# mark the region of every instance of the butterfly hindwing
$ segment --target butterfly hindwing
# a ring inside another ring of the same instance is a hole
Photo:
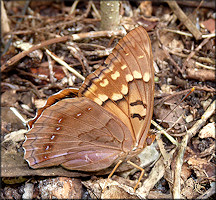
[[[128,129],[119,119],[91,100],[83,97],[84,98],[64,99],[44,110],[42,114],[34,124],[34,128],[30,130],[26,136],[27,138],[23,146],[25,150],[25,158],[33,168],[53,166],[60,164],[66,168],[73,170],[94,171],[106,168],[116,161],[121,153],[122,152],[129,152],[132,148],[132,139]]]

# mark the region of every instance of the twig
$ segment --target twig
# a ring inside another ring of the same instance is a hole
[[[162,132],[171,142],[177,146],[178,146],[178,142],[171,136],[159,125],[153,120],[151,120],[151,122],[160,132],[161,130],[161,134]]]
[[[178,72],[181,72],[179,73],[183,74],[183,71],[179,66],[173,59],[168,52],[167,48],[168,50],[168,48],[162,44],[162,48],[164,51],[164,52],[169,59],[176,68]]]
[[[165,29],[161,29],[163,30],[174,33],[186,36],[191,37],[192,37],[194,36],[190,33],[182,32],[184,31],[175,30],[164,28]]]
[[[92,8],[96,15],[98,19],[101,19],[101,16],[96,7],[93,1],[91,1],[92,5],[91,3]]]
[[[6,45],[4,50],[2,54],[5,54],[8,50],[13,39],[14,35],[13,32],[10,36],[10,38],[7,44]],[[21,15],[25,15],[25,14],[30,3],[30,0],[27,0],[25,3],[25,5],[22,11]],[[16,24],[15,29],[15,31],[23,20],[23,18],[20,18]]]
[[[113,48],[106,48],[105,50],[101,50],[97,49],[93,51],[84,51],[83,49],[83,54],[86,56],[93,56],[102,57],[107,56],[112,52]]]
[[[169,6],[173,11],[174,13],[178,18],[186,27],[193,35],[194,36],[196,40],[198,40],[202,38],[202,34],[201,33],[196,27],[193,23],[185,14],[175,1],[166,1]]]
[[[105,37],[120,36],[124,36],[126,35],[126,31],[124,30],[118,30],[114,31],[95,31],[84,33],[75,34],[71,35],[72,40],[74,41],[83,39],[88,38],[92,38]]]
[[[215,71],[213,70],[209,70],[203,69],[191,68],[192,67],[186,69],[188,70],[186,70],[187,74],[186,77],[189,79],[193,79],[203,81],[209,80],[210,81],[215,81]]]
[[[17,70],[20,74],[29,76],[35,78],[35,79],[44,80],[48,82],[49,82],[49,79],[45,76],[41,76],[36,74],[30,73],[32,72],[27,72],[19,69],[18,67],[16,70],[16,72]]]
[[[202,38],[211,38],[216,36],[216,33],[212,33],[210,34],[202,35]]]
[[[149,175],[148,178],[144,181],[142,186],[141,187],[137,189],[137,193],[140,197],[141,199],[145,199],[149,192],[155,185],[164,175],[165,171],[166,173],[166,169],[170,164],[170,162],[173,156],[173,154],[175,151],[175,149],[172,149],[167,155],[167,160],[164,159],[163,156],[156,162]]]
[[[191,58],[191,56],[192,58],[194,54],[195,56],[195,53],[201,49],[210,39],[211,38],[207,38],[205,39],[201,42],[199,46],[197,46],[195,50],[190,53],[187,58],[183,64],[182,69],[185,70],[185,68],[188,62]]]
[[[163,163],[166,163],[169,159],[169,153],[166,152],[164,144],[161,137],[161,134],[160,133],[156,135],[157,144],[163,157],[165,162]]]
[[[85,77],[84,77],[74,69],[69,66],[66,62],[61,59],[53,53],[47,49],[45,48],[47,54],[51,56],[55,61],[64,66],[76,76],[82,80],[84,81],[85,79]]]
[[[156,163],[152,169],[148,177],[143,183],[143,185],[139,188],[137,190],[137,195],[138,193],[141,197],[141,199],[145,199],[149,192],[160,179],[164,176],[165,170],[164,160],[162,156]]]
[[[211,66],[208,66],[198,62],[195,62],[196,65],[202,67],[206,69],[212,70],[216,70],[216,68]]]
[[[155,98],[163,98],[163,99],[162,103],[176,96],[184,94],[190,91],[191,91],[191,89],[187,89],[185,90],[181,90],[183,91],[176,92],[172,94],[166,94],[163,96],[155,96]],[[194,92],[199,91],[203,91],[215,93],[216,92],[215,88],[209,88],[205,86],[204,87],[194,86],[192,86],[196,89],[195,90]],[[154,104],[155,107],[157,105],[162,102],[157,102],[159,103]]]
[[[69,10],[69,15],[72,15],[74,12],[78,3],[79,3],[79,0],[75,0],[73,4],[72,5],[70,12]]]
[[[10,109],[16,116],[17,117],[21,120],[24,126],[26,126],[27,122],[27,120],[25,120],[23,116],[18,112],[16,108],[12,107],[10,107]]]
[[[194,55],[191,57],[201,62],[210,63],[211,64],[215,64],[215,61],[207,57],[201,57]],[[188,56],[188,55],[181,53],[176,52],[171,50],[168,48],[167,47],[167,51],[169,51],[169,53],[176,55],[180,57],[187,58]]]
[[[210,188],[205,192],[201,195],[196,198],[198,199],[210,199],[210,197],[214,194],[215,194],[216,191],[215,186],[215,182],[212,182],[212,184],[211,188]]]
[[[50,56],[46,53],[47,58],[48,62],[49,69],[50,79],[51,84],[53,84],[55,79],[54,78],[53,66],[52,61]]]
[[[172,32],[177,34],[184,35],[189,37],[193,37],[194,36],[190,33],[187,33],[182,31],[170,29],[164,28],[165,29],[160,29],[162,30],[169,31],[167,32]],[[216,33],[212,33],[210,34],[202,34],[202,38],[204,38],[202,39],[210,37],[211,38],[216,36]]]
[[[40,43],[36,45],[35,45],[29,49],[25,51],[23,51],[20,53],[16,55],[10,59],[4,64],[3,64],[1,68],[1,72],[2,72],[8,67],[13,65],[21,59],[33,51],[49,45],[54,43],[63,42],[68,40],[69,36],[64,36],[62,37],[54,38],[49,40],[43,41]]]
[[[68,41],[69,42],[66,42],[67,47],[70,51],[70,52],[81,64],[83,68],[83,73],[86,74],[86,70],[89,74],[90,72],[90,71],[87,59],[86,58],[83,54],[83,53],[80,49],[78,45],[72,42]]]
[[[181,5],[195,7],[199,6],[200,2],[198,1],[184,1],[180,0],[182,1],[177,1],[177,3]],[[204,8],[208,8],[213,9],[215,8],[215,2],[213,1],[204,1],[200,7]]]
[[[6,10],[5,9],[3,1],[1,1],[1,20],[2,34],[4,34],[10,32],[9,20],[7,14]]]
[[[189,141],[190,141],[191,137],[195,135],[202,126],[206,123],[207,119],[211,117],[215,111],[216,105],[216,101],[215,99],[202,116],[201,119],[196,122],[192,127],[192,128],[187,131],[186,134],[183,139],[180,147],[178,153],[176,160],[176,164],[174,176],[173,191],[173,198],[175,199],[179,199],[181,198],[180,191],[180,180],[181,170],[183,162],[183,158],[185,150]]]
[[[166,55],[176,68],[178,72],[180,72],[182,75],[183,71],[175,61],[173,60],[168,51],[168,48],[164,45],[160,39],[159,28],[156,32],[157,37],[159,42],[161,46],[164,51],[164,52]]]

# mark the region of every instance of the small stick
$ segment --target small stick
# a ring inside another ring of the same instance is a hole
[[[1,1],[1,20],[2,34],[6,34],[6,33],[10,32],[10,27],[9,22],[10,22],[8,18],[7,13],[5,9],[3,1]]]
[[[158,40],[161,46],[164,51],[164,52],[166,55],[176,68],[178,72],[180,72],[182,75],[183,71],[179,66],[172,58],[169,53],[167,49],[168,49],[162,42],[160,39],[159,29],[158,31],[157,29],[156,33]]]
[[[85,79],[85,77],[84,77],[74,69],[70,67],[67,63],[53,53],[47,49],[45,48],[47,54],[51,56],[55,61],[64,66],[76,76],[84,81]]]
[[[215,81],[215,71],[206,69],[197,69],[189,68],[186,70],[187,74],[186,77],[189,79],[193,79],[203,81],[209,80],[210,81]]]
[[[74,3],[73,3],[71,8],[69,14],[70,15],[74,14],[74,12],[78,3],[79,3],[79,0],[75,0]]]
[[[53,84],[55,79],[54,78],[53,66],[52,61],[50,56],[46,53],[48,62],[49,69],[50,79],[51,84]]]
[[[187,93],[177,105],[176,103],[176,106],[171,110],[169,110],[171,111],[167,113],[167,114],[160,123],[161,124],[166,117],[178,106],[179,106],[179,104],[183,102],[195,89],[194,87],[193,87],[188,94]]]
[[[2,72],[8,67],[13,65],[21,59],[30,53],[36,50],[49,45],[54,43],[63,42],[67,40],[68,40],[69,36],[64,36],[62,37],[54,38],[49,40],[43,41],[40,43],[36,45],[35,45],[29,49],[25,51],[23,51],[20,53],[16,55],[10,59],[4,64],[3,64],[1,68],[1,72]]]
[[[10,107],[10,109],[22,122],[25,127],[27,123],[27,122],[22,115],[18,112],[16,108],[12,107]]]
[[[169,31],[167,32],[172,32],[177,34],[184,35],[189,37],[193,37],[194,36],[190,33],[187,33],[182,31],[170,29],[164,28],[165,29],[160,29],[162,30]],[[211,38],[216,36],[216,33],[213,33],[209,34],[203,34],[202,36],[203,40],[205,38],[209,38],[210,37]]]
[[[186,130],[186,134],[183,139],[180,146],[176,160],[176,165],[174,174],[173,193],[173,198],[175,199],[179,199],[181,198],[180,191],[180,182],[181,170],[183,162],[183,158],[187,145],[190,140],[206,122],[213,114],[215,111],[216,105],[216,101],[215,99],[202,116],[200,120],[198,120],[187,132]]]
[[[151,123],[160,131],[174,144],[177,146],[178,146],[178,142],[171,136],[159,125],[153,120],[151,120]]]
[[[201,63],[197,62],[195,62],[196,65],[202,67],[206,69],[213,70],[215,71],[216,69],[215,67],[205,65]]]
[[[202,34],[196,27],[193,23],[185,14],[175,1],[166,1],[166,2],[173,11],[174,13],[178,18],[186,27],[193,35],[194,36],[196,40],[198,40],[202,38]]]
[[[124,30],[117,30],[113,31],[93,31],[85,33],[80,33],[71,35],[72,40],[74,41],[83,39],[87,38],[91,38],[106,37],[119,36],[117,35],[121,36],[125,36],[126,35],[126,31]]]
[[[207,38],[205,39],[201,42],[199,46],[197,46],[195,50],[190,53],[187,58],[183,64],[182,69],[186,70],[185,69],[185,68],[189,60],[194,56],[196,52],[200,50],[209,40],[211,38]]]
[[[175,30],[164,28],[165,29],[161,29],[169,32],[171,32],[176,33],[181,35],[190,36],[188,37],[192,37],[194,36],[190,33],[182,32],[184,31]]]
[[[200,57],[195,55],[191,57],[201,62],[210,63],[211,64],[215,64],[215,60],[213,60],[209,58],[205,57]],[[168,47],[167,50],[168,52],[169,50],[169,53],[176,55],[180,57],[186,58],[189,56],[187,55],[182,53],[174,52],[174,51],[169,49]]]
[[[101,20],[101,16],[96,7],[93,1],[91,2],[92,4],[91,5],[93,10],[95,13],[97,17],[97,18]]]
[[[208,34],[202,35],[202,38],[211,38],[216,36],[216,33],[210,33],[212,34]]]

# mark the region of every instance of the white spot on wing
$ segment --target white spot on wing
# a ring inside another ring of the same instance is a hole
[[[111,78],[114,80],[116,80],[119,76],[120,78],[120,74],[117,70],[115,73],[111,74]]]
[[[127,74],[126,77],[126,81],[129,82],[133,80],[133,76],[131,74]]]
[[[133,75],[135,79],[141,79],[142,78],[142,74],[139,72],[135,70],[134,72],[133,70]]]
[[[121,66],[122,71],[123,70],[127,68],[127,64],[126,66],[125,64]]]
[[[150,74],[147,72],[145,72],[143,78],[144,81],[147,82],[150,80]]]
[[[98,98],[94,98],[94,102],[95,102],[100,105],[102,105],[103,102]]]
[[[100,83],[101,86],[104,87],[108,85],[109,83],[110,82],[106,79],[103,79]]]
[[[108,96],[104,94],[98,94],[98,98],[104,102],[105,101],[108,99]]]
[[[123,98],[123,95],[122,94],[114,93],[111,98],[111,99],[115,101],[119,100]]]
[[[128,93],[128,89],[127,85],[124,85],[123,83],[121,90],[122,94],[126,95]]]

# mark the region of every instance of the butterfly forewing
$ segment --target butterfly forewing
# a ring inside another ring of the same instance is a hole
[[[30,130],[27,135],[27,139],[23,146],[25,150],[25,158],[33,168],[53,166],[60,164],[66,168],[73,170],[94,171],[106,168],[117,161],[121,154],[128,153],[132,147],[132,140],[129,129],[116,117],[88,98],[76,98],[74,99],[64,99],[44,110],[42,115],[36,122],[33,129]]]
[[[118,43],[111,54],[107,58],[104,66],[100,66],[96,71],[88,76],[79,91],[79,96],[85,96],[91,99],[118,117],[130,130],[134,141],[134,145],[142,148],[145,144],[145,140],[150,126],[153,110],[154,88],[154,79],[153,62],[151,48],[151,44],[147,32],[140,26],[129,33],[122,39]]]

